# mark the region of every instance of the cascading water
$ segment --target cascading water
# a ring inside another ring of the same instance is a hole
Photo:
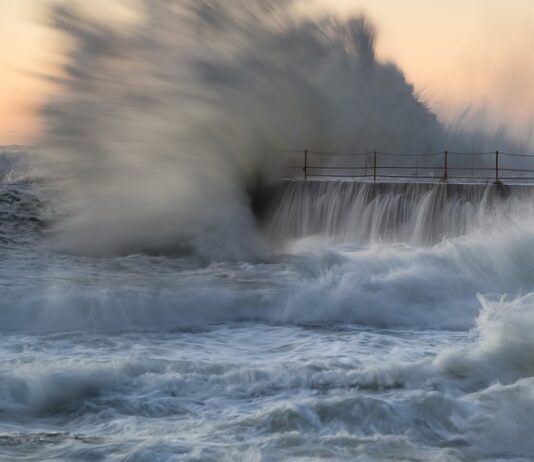
[[[507,220],[516,219],[523,213],[531,214],[532,189],[527,186],[507,186],[475,184],[377,183],[350,181],[307,181],[290,180],[273,185],[261,208],[261,220],[272,239],[279,243],[292,239],[316,235],[333,238],[338,241],[372,243],[407,243],[415,246],[437,244],[445,239],[462,236],[480,229],[489,229]]]
[[[268,183],[284,169],[287,158],[276,152],[280,148],[314,148],[422,152],[447,148],[469,151],[503,148],[522,150],[503,137],[450,131],[418,99],[398,68],[375,58],[373,29],[367,19],[301,18],[290,1],[149,0],[134,4],[135,21],[127,26],[103,23],[65,5],[54,11],[55,23],[70,42],[60,93],[44,110],[49,132],[35,157],[3,148],[0,160],[0,459],[13,461],[82,460],[130,461],[309,460],[422,461],[533,460],[534,449],[529,436],[534,428],[534,341],[534,213],[530,187],[395,184],[322,181]]]

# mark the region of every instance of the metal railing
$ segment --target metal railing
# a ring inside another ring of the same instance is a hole
[[[287,168],[289,177],[307,179],[318,177],[367,179],[375,181],[382,179],[422,180],[443,182],[454,181],[493,182],[499,184],[504,181],[517,182],[534,182],[534,155],[512,153],[499,151],[485,152],[461,152],[449,151],[420,153],[368,152],[329,152],[304,149],[276,151],[289,156],[296,156]]]

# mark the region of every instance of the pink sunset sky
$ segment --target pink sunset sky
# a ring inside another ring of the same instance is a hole
[[[381,59],[393,61],[402,69],[423,100],[436,110],[442,119],[446,119],[468,107],[478,109],[484,107],[490,119],[524,130],[531,128],[534,104],[534,1],[530,0],[329,0],[304,1],[300,9],[310,15],[325,10],[341,15],[365,12],[378,29],[378,53]],[[30,144],[36,142],[43,129],[43,124],[39,116],[39,108],[54,91],[53,85],[42,78],[43,74],[53,73],[61,58],[62,39],[46,25],[48,0],[1,0],[0,5],[0,53],[3,62],[0,68],[0,144]],[[97,0],[91,4],[105,13],[110,3]]]

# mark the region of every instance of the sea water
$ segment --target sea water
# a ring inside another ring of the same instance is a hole
[[[417,240],[392,241],[387,234],[347,239],[347,227],[334,234],[285,231],[292,237],[264,258],[249,262],[205,262],[192,255],[131,254],[122,256],[94,257],[58,252],[50,240],[46,202],[56,193],[46,182],[5,176],[0,188],[1,221],[0,378],[0,456],[1,460],[144,461],[202,460],[376,460],[531,460],[534,399],[534,294],[534,218],[528,200],[504,199],[498,208],[508,219],[493,219],[499,213],[494,208],[481,223],[453,236]],[[440,185],[404,197],[418,205]],[[16,155],[4,153],[3,158],[13,172]],[[370,200],[388,202],[388,191]],[[463,207],[481,207],[472,197]],[[512,201],[521,213],[506,210]],[[303,186],[303,201],[311,187]],[[354,209],[350,228],[358,218]],[[404,230],[412,218],[404,216]],[[443,211],[451,213],[446,199]],[[454,207],[462,207],[453,195]],[[274,241],[281,235],[270,231]],[[272,213],[285,213],[283,206]]]
[[[128,3],[133,20],[95,17],[60,1],[50,19],[65,41],[63,67],[52,77],[59,87],[42,112],[47,129],[30,159],[21,150],[2,149],[0,168],[0,461],[306,461],[310,460],[409,461],[533,460],[534,456],[534,216],[530,193],[501,194],[493,186],[454,190],[440,186],[377,186],[331,182],[287,183],[272,194],[262,216],[251,206],[266,181],[290,166],[303,166],[287,150],[395,153],[529,151],[523,140],[510,140],[502,129],[497,134],[445,126],[418,96],[399,68],[376,57],[374,26],[364,15],[347,18],[305,14],[291,1],[148,0]],[[470,157],[455,161],[471,168]],[[483,164],[493,172],[493,156]],[[404,166],[409,159],[394,158]]]

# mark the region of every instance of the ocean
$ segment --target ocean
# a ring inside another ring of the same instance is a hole
[[[203,262],[191,255],[134,254],[102,258],[61,253],[50,243],[50,216],[45,205],[56,192],[48,183],[13,173],[26,167],[23,152],[3,152],[2,161],[9,170],[0,187],[1,238],[0,365],[0,460],[35,461],[314,460],[407,461],[532,460],[534,449],[529,436],[534,426],[533,306],[534,218],[530,199],[519,194],[500,198],[493,186],[476,186],[471,195],[443,194],[444,185],[384,186],[365,202],[355,200],[374,185],[332,182],[285,182],[279,189],[286,202],[276,201],[267,217],[273,241],[285,243],[260,260]],[[300,223],[319,223],[323,215],[314,195],[339,197],[342,185],[349,190],[336,212],[352,218],[330,233],[304,226],[278,227],[281,218],[301,211]],[[418,222],[442,215],[456,222],[457,233],[437,236],[435,227],[414,233]],[[378,217],[372,232],[354,224],[371,206]],[[462,222],[472,210],[480,211],[478,221]],[[400,214],[399,199],[412,205]],[[377,202],[384,206],[380,216],[376,210]]]
[[[436,180],[442,176],[441,164],[427,165],[424,153],[492,153],[479,161],[493,175],[496,149],[510,153],[530,153],[529,144],[509,137],[504,128],[494,131],[465,125],[465,118],[447,125],[422,101],[399,67],[376,56],[374,25],[365,15],[341,18],[321,13],[304,15],[290,0],[149,0],[128,3],[132,19],[95,16],[60,1],[48,18],[63,40],[54,94],[42,111],[45,130],[36,147],[0,149],[0,461],[145,462],[198,461],[462,461],[534,461],[534,206],[530,187],[408,183],[280,180],[287,168],[299,173],[302,159],[288,151],[396,153],[396,167],[408,165],[402,153],[416,154]],[[472,157],[459,154],[451,168],[473,170]],[[512,157],[500,167],[529,169],[525,158]],[[312,165],[347,167],[324,155]]]

